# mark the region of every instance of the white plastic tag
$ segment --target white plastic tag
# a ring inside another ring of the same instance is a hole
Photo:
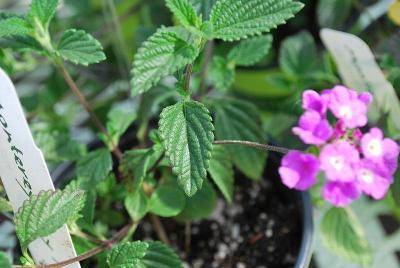
[[[388,114],[388,121],[391,127],[396,133],[400,133],[400,103],[393,87],[386,79],[382,71],[375,60],[373,53],[365,42],[356,36],[351,34],[329,29],[323,29],[320,34],[323,42],[331,53],[337,65],[340,75],[346,86],[362,91],[369,91],[374,97],[374,101],[369,110],[369,119],[375,124],[383,114]]]
[[[43,190],[55,190],[42,153],[35,144],[26,120],[18,97],[14,86],[10,79],[2,69],[0,69],[0,176],[15,213],[22,206],[23,202],[33,194],[37,194]],[[77,256],[68,230],[65,225],[53,234],[45,238],[38,239],[30,244],[29,249],[32,256],[37,264],[51,264],[66,260]],[[79,262],[65,267],[70,268],[80,268]]]

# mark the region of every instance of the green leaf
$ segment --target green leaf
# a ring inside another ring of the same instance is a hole
[[[47,29],[48,24],[54,16],[57,9],[58,4],[58,0],[32,0],[29,11],[28,12],[28,17],[32,19],[33,21],[36,17]]]
[[[186,203],[185,207],[181,213],[177,217],[178,220],[185,221],[192,221],[197,220],[204,219],[210,216],[214,210],[216,206],[217,196],[215,191],[212,185],[206,180],[205,180],[201,189],[193,196],[186,199]]]
[[[106,59],[103,49],[99,41],[98,41],[89,34],[82,30],[69,29],[64,32],[61,38],[57,48],[58,52],[61,56],[63,58],[76,64],[80,64],[85,66],[96,63],[100,62]]]
[[[301,77],[310,73],[316,66],[317,55],[317,51],[314,39],[310,33],[306,31],[303,31],[296,35],[286,38],[281,45],[279,59],[280,66],[284,72],[290,75],[297,77]]]
[[[217,90],[224,91],[228,90],[232,85],[234,83],[235,77],[235,66],[224,58],[220,56],[214,56],[212,62],[210,75],[212,82]]]
[[[107,144],[109,148],[112,148],[119,143],[121,137],[136,118],[137,114],[134,112],[121,109],[112,109],[108,114],[107,128],[109,136],[111,137],[112,142],[110,142],[108,137],[106,137],[102,132],[100,135],[101,139]]]
[[[338,29],[342,27],[346,20],[350,16],[351,12],[354,2],[351,0],[319,0],[316,13],[317,15],[318,25],[322,28],[329,28]],[[340,12],[337,11],[340,10]]]
[[[33,29],[24,18],[16,17],[11,17],[6,19],[0,20],[0,39],[1,37],[12,36],[24,36],[29,34],[33,32]]]
[[[216,2],[211,12],[210,19],[213,26],[214,38],[222,39],[228,41],[238,40],[244,38],[254,35],[258,35],[264,32],[268,32],[279,25],[284,23],[302,9],[304,5],[302,3],[290,0],[221,0]]]
[[[12,266],[11,262],[9,258],[5,253],[0,251],[0,267],[5,268],[12,268]]]
[[[234,174],[233,165],[230,157],[229,156],[229,152],[224,146],[218,145],[214,145],[212,156],[210,163],[209,169],[208,170],[213,180],[227,201],[231,203],[233,198],[234,184]]]
[[[13,209],[11,205],[8,200],[2,197],[0,197],[0,212],[11,212]]]
[[[23,251],[24,252],[30,243],[39,238],[47,236],[53,233],[67,223],[75,220],[80,217],[79,212],[83,208],[85,201],[85,193],[81,190],[72,191],[74,190],[65,189],[67,190],[47,191],[41,191],[38,195],[34,195],[24,202],[23,206],[19,210],[15,217],[16,231],[18,237]]]
[[[136,190],[138,191],[131,192],[126,196],[124,204],[130,216],[134,221],[138,221],[144,217],[147,214],[149,206],[149,200],[145,193],[140,189]]]
[[[156,190],[152,195],[150,200],[149,211],[157,215],[164,217],[172,217],[178,215],[183,209],[185,205],[185,201],[186,201],[184,193],[178,188],[173,187],[169,186],[159,186]]]
[[[212,150],[212,143],[214,139],[213,130],[212,119],[206,107],[201,103],[194,101],[182,101],[174,105],[165,108],[160,116],[159,127],[160,134],[174,173],[178,175],[178,182],[188,196],[193,196],[202,186],[202,182],[206,177]]]
[[[265,35],[263,36],[255,37],[242,41],[229,52],[228,57],[229,60],[234,62],[236,65],[243,66],[250,66],[255,64],[261,60],[261,59],[267,55],[272,45],[272,39],[273,41],[272,35]]]
[[[0,47],[5,48],[10,48],[15,50],[24,51],[33,51],[41,53],[43,53],[43,51],[42,47],[33,37],[27,36],[20,36],[14,35],[12,36],[8,36],[1,38],[0,39]],[[0,23],[1,25],[1,20]]]
[[[180,28],[176,27],[177,28],[164,28],[159,30],[146,41],[143,44],[135,56],[131,73],[132,77],[131,83],[132,89],[132,94],[135,95],[145,92],[158,83],[163,78],[168,75],[172,74],[195,60],[199,52],[198,48],[192,44],[189,34]]]
[[[259,113],[254,105],[245,101],[234,99],[215,99],[213,106],[213,110],[215,114],[215,120],[216,136],[218,140],[242,140],[265,143],[265,141],[260,124]],[[266,158],[266,152],[245,146],[239,145],[227,145],[226,147],[231,154],[234,164],[248,177],[255,180],[260,178],[264,169]]]
[[[366,265],[371,264],[373,258],[371,249],[365,237],[362,225],[361,225],[356,216],[350,208],[337,208],[333,207],[326,212],[321,222],[320,228],[321,228],[323,243],[333,252],[339,256],[350,261]]]
[[[174,251],[166,246],[159,242],[149,241],[144,242],[140,241],[136,241],[134,242],[128,242],[121,244],[114,248],[109,254],[107,258],[107,262],[110,268],[130,268],[134,267],[141,268],[181,268],[182,266],[181,262],[179,258]]]
[[[156,163],[161,156],[163,152],[158,150],[148,149],[135,149],[137,150],[132,150],[124,152],[124,155],[121,164],[119,168],[121,172],[125,177],[129,177],[133,175],[134,179],[134,188],[139,189],[149,169],[156,164]]]
[[[94,183],[99,182],[105,179],[110,171],[112,170],[112,158],[110,152],[106,149],[99,149],[89,153],[83,157],[78,161],[77,168],[77,174],[79,178],[85,178],[90,181]]]
[[[194,27],[198,28],[201,24],[201,20],[197,15],[195,10],[192,4],[187,0],[166,0],[166,4],[167,6],[171,11],[178,19],[181,24],[186,27]]]

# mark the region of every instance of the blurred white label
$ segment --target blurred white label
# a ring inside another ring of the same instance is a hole
[[[33,194],[37,194],[43,190],[55,190],[42,153],[35,144],[26,120],[14,86],[10,79],[1,68],[0,70],[0,176],[14,211],[16,213],[26,199]],[[66,260],[75,257],[76,253],[72,243],[68,229],[65,225],[56,232],[48,237],[36,240],[30,244],[29,250],[36,264],[51,264]],[[79,262],[65,267],[72,268],[80,268]]]

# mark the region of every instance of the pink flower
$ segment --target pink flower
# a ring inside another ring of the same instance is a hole
[[[302,99],[303,108],[306,110],[310,111],[310,110],[318,112],[320,115],[324,117],[326,113],[328,102],[327,104],[328,99],[323,96],[319,95],[316,91],[312,90],[307,90],[303,92]]]
[[[320,154],[321,169],[325,172],[328,179],[334,181],[339,181],[346,182],[353,181],[355,177],[355,174],[353,169],[353,165],[359,161],[359,153],[355,147],[346,141],[339,141],[334,144],[329,144],[325,146],[322,150]]]
[[[372,128],[369,133],[365,134],[361,140],[361,147],[364,157],[376,163],[378,163],[386,167],[389,172],[392,176],[397,168],[397,157],[398,159],[400,149],[396,142],[390,139],[384,137],[382,131],[378,128]]]
[[[279,173],[282,181],[286,186],[290,188],[294,188],[300,190],[306,190],[311,187],[317,182],[316,177],[319,170],[319,163],[318,158],[311,154],[303,153],[299,151],[290,151],[282,160],[281,166],[279,169]]]
[[[325,143],[332,135],[333,131],[328,121],[321,116],[318,112],[311,110],[305,112],[300,118],[299,122],[299,126],[293,128],[293,133],[299,136],[302,141],[307,144],[320,145]]]
[[[331,203],[335,206],[339,207],[343,207],[349,205],[350,203],[358,198],[360,194],[360,191],[357,187],[355,183],[351,182],[329,182],[327,183],[326,183],[323,189],[323,195],[324,199]]]
[[[324,95],[328,95],[329,99],[328,107],[335,116],[337,118],[344,121],[343,122],[346,128],[352,128],[361,127],[366,125],[368,120],[367,117],[367,109],[369,104],[372,100],[372,96],[367,92],[359,94],[356,91],[348,89],[343,86],[336,86],[331,90],[325,91]]]
[[[388,191],[389,187],[393,180],[393,178],[388,176],[387,172],[381,168],[378,164],[372,162],[371,160],[364,159],[360,161],[360,162],[356,172],[357,178],[358,183],[361,189],[365,194],[369,195],[375,199],[382,199]]]

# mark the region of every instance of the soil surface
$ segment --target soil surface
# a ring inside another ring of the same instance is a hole
[[[185,226],[170,220],[162,220],[165,228],[175,249],[187,263],[186,267],[201,268],[293,268],[298,254],[301,239],[302,227],[298,206],[295,193],[280,186],[276,180],[264,180],[256,183],[244,178],[237,176],[237,183],[233,205],[227,204],[222,198],[218,200],[217,209],[210,219],[193,223],[191,227],[191,243],[190,252],[187,258],[184,250],[185,246]],[[149,222],[144,221],[139,228],[135,235],[135,239],[151,239],[156,237]],[[271,176],[276,178],[276,173]]]

